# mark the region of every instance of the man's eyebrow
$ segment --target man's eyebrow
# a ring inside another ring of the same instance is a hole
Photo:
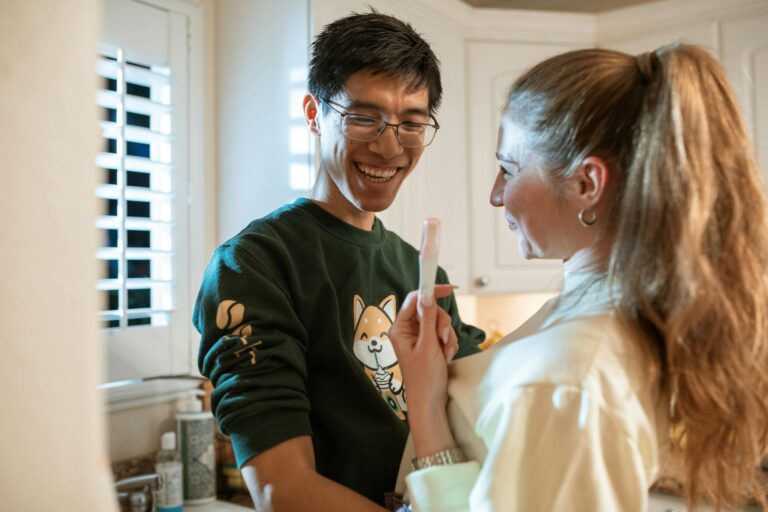
[[[361,100],[351,100],[349,105],[346,106],[347,109],[354,108],[365,108],[377,110],[383,112],[385,109],[380,105],[374,103]],[[422,115],[425,117],[429,117],[429,112],[425,109],[414,107],[399,113],[400,115],[409,114],[413,114]]]

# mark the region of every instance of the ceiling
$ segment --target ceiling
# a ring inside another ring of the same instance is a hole
[[[643,3],[648,3],[649,0],[462,0],[466,3],[475,7],[485,7],[515,9],[528,9],[585,13],[597,13]]]

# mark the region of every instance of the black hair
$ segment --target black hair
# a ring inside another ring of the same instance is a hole
[[[348,78],[354,73],[364,70],[402,80],[414,92],[427,87],[429,95],[429,112],[434,113],[440,105],[442,90],[439,61],[429,45],[414,29],[411,25],[392,16],[379,13],[373,9],[368,13],[353,13],[326,25],[313,41],[308,80],[309,92],[322,99],[329,99],[341,92]]]

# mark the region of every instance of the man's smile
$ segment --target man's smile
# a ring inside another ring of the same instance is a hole
[[[392,179],[400,168],[398,167],[381,167],[363,163],[361,162],[354,162],[356,169],[368,179],[375,182],[386,182]]]

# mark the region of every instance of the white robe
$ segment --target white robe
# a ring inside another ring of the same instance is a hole
[[[658,383],[649,376],[653,361],[650,341],[638,327],[623,322],[616,316],[611,293],[600,283],[581,290],[589,275],[566,275],[563,294],[549,301],[526,323],[485,352],[451,363],[450,368],[448,416],[458,445],[466,452],[470,462],[432,467],[412,472],[405,477],[413,511],[501,511],[505,512],[582,511],[646,511],[648,504],[648,489],[658,474],[660,463],[659,432],[666,432],[666,414],[658,399]],[[400,488],[413,453],[410,439],[401,465]]]

